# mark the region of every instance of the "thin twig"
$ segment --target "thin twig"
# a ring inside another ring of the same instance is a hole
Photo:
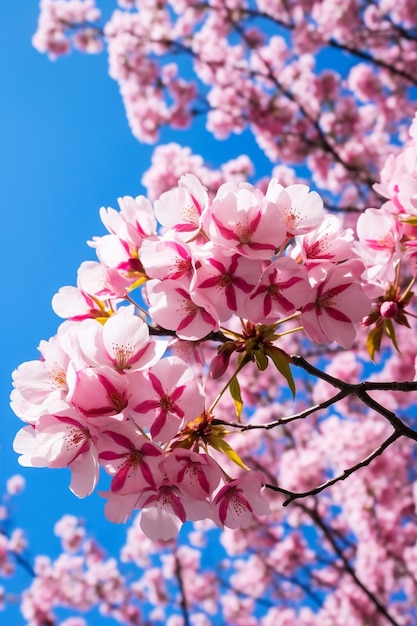
[[[212,423],[222,425],[239,429],[243,432],[244,431],[259,429],[269,430],[296,420],[305,418],[314,412],[325,409],[341,400],[348,395],[345,391],[339,391],[338,393],[327,400],[308,408],[298,413],[263,424],[257,424],[253,423],[245,424],[234,422],[230,422],[219,419],[214,419]]]
[[[283,506],[286,506],[295,500],[309,496],[316,495],[330,486],[340,481],[344,480],[359,469],[368,465],[395,441],[401,437],[401,433],[395,430],[390,436],[366,457],[357,463],[342,472],[336,476],[326,481],[320,485],[310,490],[303,492],[293,492],[277,486],[267,483],[265,486],[270,489],[288,496],[286,500],[283,502]]]
[[[331,529],[327,526],[316,510],[312,510],[305,506],[301,506],[301,507],[319,527],[331,545],[334,551],[343,563],[346,572],[350,575],[357,585],[367,596],[381,614],[394,626],[400,626],[398,622],[391,616],[376,595],[367,588],[358,577],[346,556],[333,537]]]
[[[184,626],[190,626],[189,612],[184,583],[182,575],[182,567],[178,556],[178,552],[176,550],[174,555],[175,561],[175,573],[178,581],[178,585],[180,590],[180,606],[182,613],[184,621]]]
[[[379,403],[370,396],[366,391],[387,390],[409,392],[417,389],[417,381],[391,382],[380,382],[366,381],[356,384],[348,383],[334,377],[312,365],[302,357],[297,355],[290,355],[290,362],[303,369],[310,374],[327,382],[333,386],[349,395],[356,397],[360,400],[367,406],[377,412],[388,420],[396,432],[417,442],[417,432],[408,426],[394,413]]]

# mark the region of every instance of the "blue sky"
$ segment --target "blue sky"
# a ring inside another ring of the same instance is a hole
[[[74,284],[78,265],[93,254],[85,243],[92,235],[103,233],[97,212],[101,205],[114,206],[118,195],[139,193],[141,173],[149,162],[151,147],[141,147],[129,132],[116,84],[107,77],[106,56],[92,57],[73,56],[53,63],[32,48],[31,37],[36,28],[38,9],[35,0],[17,2],[2,2],[3,31],[0,40],[0,78],[2,87],[0,103],[0,173],[3,205],[2,212],[0,280],[3,318],[0,331],[2,348],[1,375],[0,486],[13,473],[22,471],[12,448],[12,440],[21,424],[9,408],[12,370],[24,361],[38,358],[37,345],[54,334],[60,321],[51,310],[51,298],[61,285]],[[122,543],[125,529],[102,523],[103,503],[98,496],[80,502],[68,490],[69,475],[68,471],[28,470],[24,472],[27,482],[26,493],[18,499],[14,514],[14,523],[27,529],[33,553],[57,553],[58,543],[52,533],[53,523],[66,512],[82,516],[99,541],[111,548]],[[16,583],[7,584],[8,591],[17,591]]]
[[[14,472],[24,473],[27,483],[26,492],[17,501],[13,516],[15,524],[27,529],[33,553],[57,553],[58,543],[52,533],[53,523],[66,512],[83,517],[94,534],[110,550],[123,542],[125,529],[103,522],[103,501],[96,495],[80,502],[68,491],[69,473],[64,470],[21,470],[12,447],[13,437],[22,424],[9,408],[12,372],[21,362],[38,358],[38,342],[54,335],[60,322],[51,309],[51,298],[61,285],[75,284],[77,267],[84,260],[95,256],[85,243],[93,236],[105,233],[97,214],[100,206],[116,206],[117,196],[143,194],[140,181],[144,171],[149,168],[153,147],[139,144],[130,133],[116,83],[108,77],[106,55],[84,56],[77,54],[52,62],[31,47],[31,38],[36,28],[38,9],[36,0],[2,0],[2,35],[0,39],[0,174],[2,198],[0,280],[2,307],[0,334],[2,351],[1,372],[0,487]],[[246,135],[220,145],[213,139],[203,135],[203,131],[194,128],[190,133],[164,132],[163,141],[177,141],[191,146],[215,165],[248,150]],[[16,586],[10,585],[8,591],[17,591]]]

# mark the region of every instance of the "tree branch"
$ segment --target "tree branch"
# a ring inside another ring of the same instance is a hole
[[[330,528],[325,523],[316,510],[312,510],[305,506],[300,506],[320,528],[336,554],[343,563],[345,570],[352,578],[358,587],[362,590],[377,609],[389,622],[393,626],[401,626],[390,614],[375,594],[368,589],[362,582],[357,575],[343,551],[339,546],[333,536]]]
[[[340,481],[344,480],[359,469],[368,465],[395,441],[401,437],[401,433],[395,430],[390,436],[366,457],[354,465],[332,478],[326,481],[320,485],[310,490],[303,492],[293,492],[277,486],[267,483],[265,487],[288,496],[286,500],[282,503],[285,507],[295,500],[309,496],[316,495],[330,486]]]
[[[175,574],[177,578],[180,592],[180,606],[182,614],[184,621],[184,626],[190,626],[189,612],[184,583],[182,576],[182,568],[178,554],[177,549],[174,554],[175,562]]]
[[[350,395],[356,397],[360,400],[367,406],[377,412],[388,420],[396,432],[417,442],[417,432],[405,424],[397,415],[380,404],[369,395],[366,391],[379,390],[386,390],[408,392],[417,390],[417,381],[391,382],[380,382],[366,381],[355,384],[345,382],[330,375],[322,371],[311,364],[302,357],[297,355],[290,355],[290,362],[303,369],[310,374],[327,382],[338,389],[345,392],[345,395]]]
[[[219,419],[214,419],[212,423],[240,429],[242,432],[245,431],[259,429],[269,430],[296,420],[305,418],[316,411],[325,409],[334,404],[348,395],[345,391],[341,391],[327,400],[313,406],[298,413],[285,417],[281,418],[265,424],[256,424],[252,423],[248,424],[244,424],[235,422],[230,422]]]

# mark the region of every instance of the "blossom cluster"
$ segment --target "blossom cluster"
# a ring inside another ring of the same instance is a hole
[[[62,0],[52,2],[48,0],[41,0],[40,5],[41,11],[38,30],[33,39],[33,44],[39,51],[48,52],[51,58],[56,58],[69,52],[72,45],[81,51],[89,53],[99,53],[103,47],[99,30],[92,25],[101,18],[101,12],[95,5],[94,0],[73,0],[69,2]],[[68,25],[78,25],[71,37],[67,36]]]
[[[370,302],[362,286],[361,275],[365,266],[354,253],[352,229],[344,230],[338,218],[325,215],[321,197],[302,183],[284,187],[273,178],[265,194],[248,183],[224,183],[212,199],[195,175],[183,175],[176,188],[164,193],[152,204],[143,196],[119,199],[120,211],[101,209],[101,218],[109,233],[90,242],[100,261],[82,263],[78,275],[78,287],[64,287],[52,298],[55,312],[66,319],[55,337],[40,344],[41,360],[22,364],[14,374],[13,410],[28,424],[18,432],[14,445],[24,466],[69,467],[72,473],[70,488],[79,498],[90,494],[97,486],[101,466],[112,476],[104,513],[114,522],[124,522],[135,508],[141,510],[141,528],[153,539],[168,539],[176,534],[184,521],[211,518],[220,526],[247,527],[255,514],[266,514],[269,508],[261,493],[265,481],[258,471],[250,471],[226,441],[227,430],[216,422],[216,406],[228,386],[238,406],[240,393],[236,374],[251,360],[264,370],[270,358],[295,392],[286,354],[279,346],[280,335],[299,331],[321,344],[336,341],[345,348],[353,343],[358,322],[369,312]],[[203,383],[208,374],[227,382],[215,401],[208,405]],[[211,363],[202,363],[198,348],[206,339],[221,343]],[[246,472],[234,478],[225,472],[220,455],[224,454]],[[201,367],[195,368],[172,352],[185,345]],[[237,355],[237,370],[230,373],[229,366]],[[134,305],[134,291],[141,303]]]
[[[69,52],[72,46],[84,52],[95,53],[107,47],[110,76],[117,81],[132,132],[140,141],[156,143],[161,128],[167,125],[177,129],[188,127],[196,115],[206,115],[208,131],[220,140],[249,128],[259,147],[273,162],[304,163],[317,185],[334,195],[341,194],[339,206],[367,206],[372,182],[388,154],[395,149],[415,108],[415,96],[412,90],[417,78],[415,69],[417,59],[412,0],[372,3],[357,0],[344,3],[328,0],[324,2],[270,3],[263,0],[210,0],[201,4],[182,0],[120,1],[106,22],[100,22],[100,13],[93,0],[42,0],[40,18],[34,44],[38,50],[54,58]],[[336,54],[348,56],[350,62],[333,63]],[[326,68],[326,58],[332,59]]]
[[[368,208],[359,216],[356,227],[358,238],[357,251],[365,265],[364,278],[368,295],[374,300],[373,310],[364,322],[371,328],[368,338],[368,349],[372,358],[379,349],[383,335],[387,335],[398,350],[394,324],[409,327],[407,308],[412,298],[417,269],[417,116],[415,115],[409,130],[409,137],[399,154],[389,156],[381,171],[381,181],[373,188],[387,200],[378,208]]]

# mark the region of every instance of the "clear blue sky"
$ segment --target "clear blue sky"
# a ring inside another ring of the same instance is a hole
[[[38,358],[37,345],[54,334],[60,321],[51,310],[51,298],[61,285],[75,284],[77,268],[83,260],[95,257],[85,242],[93,236],[105,233],[98,217],[99,206],[116,206],[117,196],[143,193],[140,181],[143,173],[149,166],[153,147],[140,145],[130,133],[116,83],[108,77],[106,55],[92,56],[73,55],[51,62],[32,48],[30,39],[36,28],[39,4],[34,0],[2,0],[2,31],[0,39],[0,170],[2,209],[1,215],[0,284],[2,319],[0,326],[1,350],[1,372],[0,487],[14,472],[24,473],[27,483],[26,493],[18,499],[13,521],[27,529],[33,553],[56,553],[59,544],[52,534],[53,523],[66,512],[83,517],[99,541],[111,549],[123,542],[125,529],[103,522],[103,501],[96,495],[80,502],[68,491],[69,473],[64,470],[22,470],[12,449],[13,437],[22,424],[9,408],[12,372],[21,362]],[[248,150],[245,135],[220,145],[206,135],[201,143],[202,129],[189,133],[164,133],[164,142],[174,140],[193,147],[215,165]],[[258,175],[269,173],[258,168]]]

